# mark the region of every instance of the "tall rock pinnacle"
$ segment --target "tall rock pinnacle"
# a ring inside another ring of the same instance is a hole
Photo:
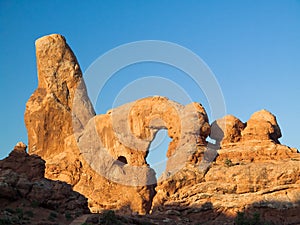
[[[65,139],[76,131],[77,132],[83,129],[83,127],[95,114],[94,110],[87,95],[87,93],[80,68],[76,58],[69,46],[67,44],[63,36],[57,34],[53,34],[41,38],[36,41],[36,53],[38,73],[38,87],[32,95],[26,104],[25,119],[26,126],[28,130],[30,152],[46,157],[60,152],[65,143]]]

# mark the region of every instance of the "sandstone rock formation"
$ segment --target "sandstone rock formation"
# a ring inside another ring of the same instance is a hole
[[[25,121],[28,132],[30,154],[39,154],[46,162],[46,174],[48,178],[61,180],[71,184],[73,188],[89,198],[89,206],[94,210],[105,208],[110,208],[143,213],[149,212],[156,182],[155,174],[145,160],[151,142],[159,129],[168,129],[169,136],[172,138],[167,155],[169,159],[167,169],[169,173],[174,173],[184,166],[190,155],[194,153],[197,145],[205,145],[210,128],[205,110],[200,104],[194,103],[184,106],[163,97],[151,97],[133,102],[112,110],[104,115],[95,115],[93,108],[89,100],[80,69],[75,57],[62,36],[54,34],[36,40],[36,49],[39,85],[37,89],[26,104]]]
[[[26,104],[25,119],[29,142],[29,153],[41,156],[46,162],[46,177],[67,182],[77,191],[89,198],[89,206],[94,212],[104,209],[113,209],[123,213],[137,212],[141,214],[148,213],[152,207],[152,214],[158,218],[167,217],[171,220],[163,223],[192,224],[196,222],[206,222],[213,217],[216,224],[231,221],[238,211],[260,211],[265,220],[274,215],[274,223],[300,220],[295,213],[299,208],[300,198],[299,194],[300,160],[297,150],[280,144],[281,132],[274,115],[265,110],[254,113],[246,124],[230,114],[216,121],[210,126],[205,109],[198,103],[193,103],[183,106],[164,97],[157,96],[141,99],[113,109],[102,115],[96,115],[89,100],[80,69],[75,57],[61,35],[49,35],[36,41],[39,86]],[[156,186],[155,172],[149,166],[146,159],[151,141],[159,129],[167,129],[169,136],[172,140],[169,145],[167,155],[168,159],[166,170]],[[209,135],[217,144],[207,143],[206,139]],[[284,214],[288,215],[286,220]]]
[[[227,116],[214,122],[211,127],[213,132],[211,138],[215,139],[220,147],[217,158],[204,173],[196,164],[185,168],[174,176],[158,184],[157,191],[153,204],[153,215],[162,215],[171,210],[177,211],[180,216],[189,220],[197,218],[198,222],[209,222],[209,224],[217,224],[232,223],[232,217],[236,216],[238,211],[258,212],[262,219],[277,224],[298,224],[300,220],[298,212],[300,208],[300,155],[296,149],[279,144],[278,138],[282,135],[275,116],[266,110],[262,110],[253,114],[247,123],[243,123],[234,116]],[[213,219],[208,217],[202,215],[210,215]]]
[[[211,126],[212,132],[209,136],[213,139],[216,140],[218,146],[222,146],[229,145],[232,143],[235,143],[241,140],[241,131],[245,128],[245,124],[243,123],[237,118],[232,115],[228,115],[223,118],[213,122]]]
[[[27,102],[25,114],[25,121],[28,132],[29,140],[29,147],[30,153],[37,154],[45,158],[58,154],[60,154],[65,144],[65,139],[76,131],[80,131],[90,118],[96,115],[88,97],[80,68],[76,58],[64,39],[61,35],[54,34],[43,38],[36,40],[36,53],[38,73],[38,87]]]
[[[255,112],[246,123],[243,123],[238,119],[232,116],[226,116],[223,118],[219,119],[213,123],[211,129],[216,132],[210,137],[217,140],[222,137],[220,144],[220,150],[218,151],[219,155],[217,159],[219,161],[223,161],[227,158],[236,161],[245,161],[249,162],[267,160],[280,160],[293,157],[297,150],[280,144],[279,139],[281,136],[281,132],[276,120],[276,117],[266,110],[260,110],[262,111]]]
[[[115,185],[104,177],[95,172],[83,158],[78,147],[76,133],[80,133],[88,122],[95,114],[88,97],[80,68],[77,62],[76,58],[64,39],[61,35],[53,34],[36,40],[36,51],[39,83],[37,88],[26,104],[25,121],[28,132],[29,142],[29,153],[41,156],[46,162],[46,177],[64,181],[72,185],[75,189],[89,198],[89,206],[99,208],[125,208],[132,205],[133,210],[141,212],[145,212],[150,206],[145,206],[149,201],[150,193],[155,190],[145,187],[140,188]],[[146,197],[140,192],[145,192]],[[136,202],[130,201],[134,198]]]
[[[154,185],[156,182],[154,171],[150,169],[145,159],[147,155],[151,142],[154,138],[157,131],[161,129],[168,129],[169,137],[173,139],[171,140],[167,154],[168,160],[166,171],[170,174],[175,173],[182,168],[189,159],[189,156],[193,155],[198,145],[207,145],[205,140],[209,133],[210,128],[205,110],[200,104],[193,103],[186,106],[183,106],[164,97],[149,97],[130,103],[126,104],[110,111],[104,115],[98,115],[91,119],[80,136],[78,145],[86,161],[90,162],[91,167],[100,174],[112,181],[123,184],[133,186]],[[127,163],[115,164],[115,161],[122,157]]]
[[[8,157],[0,161],[0,221],[3,222],[2,213],[6,209],[16,205],[19,207],[34,206],[35,208],[39,207],[46,210],[46,209],[53,210],[58,213],[68,213],[73,216],[77,215],[78,216],[85,213],[89,213],[87,199],[78,193],[73,191],[70,185],[60,181],[54,181],[44,178],[45,166],[45,161],[36,155],[29,155],[26,151],[26,146],[22,143],[18,143],[14,149],[9,155]],[[19,223],[7,220],[5,220],[7,224],[19,224]]]
[[[231,115],[228,115],[221,119],[219,119],[212,124],[212,133],[211,138],[212,138],[219,142],[222,148],[230,146],[234,146],[238,142],[246,142],[244,141],[255,142],[267,141],[269,140],[279,144],[278,140],[281,136],[281,132],[276,120],[276,117],[266,110],[262,110],[253,114],[246,124],[242,123],[239,119]]]

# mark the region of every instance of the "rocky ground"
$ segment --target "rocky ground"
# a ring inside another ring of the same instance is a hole
[[[206,172],[202,174],[197,167],[186,168],[170,178],[162,181],[158,186],[151,214],[143,215],[123,213],[122,210],[104,210],[96,214],[90,214],[85,197],[72,190],[70,185],[63,182],[49,180],[44,177],[45,162],[39,157],[34,155],[28,155],[23,144],[19,143],[6,159],[0,161],[0,224],[71,224],[75,225],[82,224],[168,224],[243,224],[300,224],[299,207],[299,188],[300,154],[296,150],[283,146],[281,150],[290,156],[280,160],[268,160],[264,159],[259,162],[238,159],[222,160],[222,151]],[[256,151],[266,151],[266,146],[261,145]],[[277,146],[272,141],[264,145],[268,145]],[[275,154],[271,150],[269,154]]]
[[[0,161],[0,224],[64,224],[68,224],[75,218],[83,214],[89,213],[87,199],[80,194],[72,190],[71,186],[64,182],[51,180],[44,178],[45,168],[45,161],[38,156],[34,155],[29,155],[26,151],[26,146],[22,143],[18,143],[8,157]]]

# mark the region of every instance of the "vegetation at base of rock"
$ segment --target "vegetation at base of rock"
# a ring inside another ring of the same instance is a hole
[[[48,215],[48,220],[53,221],[55,221],[57,217],[57,214],[53,212],[50,212],[49,217]]]
[[[16,213],[19,219],[23,219],[24,213],[23,215],[23,210],[21,208],[17,208],[16,211]]]
[[[230,159],[226,158],[224,162],[224,164],[228,167],[234,166],[234,165]]]
[[[8,219],[0,219],[0,225],[9,225],[14,224]]]
[[[65,218],[68,220],[72,220],[73,218],[69,212],[66,212],[65,214]]]
[[[122,225],[122,224],[117,218],[117,216],[116,216],[114,211],[113,210],[109,210],[105,212],[104,212],[101,217],[99,222],[101,222],[98,224],[109,225],[113,224],[118,225]]]
[[[30,217],[34,217],[34,213],[33,212],[29,210],[30,211],[27,211],[23,214],[25,214]]]
[[[80,225],[153,225],[158,223],[155,223],[150,222],[148,221],[153,220],[153,218],[150,219],[151,215],[148,215],[144,217],[140,215],[132,216],[134,215],[126,215],[110,210],[106,210],[108,211],[102,211],[101,213],[97,214],[92,214]],[[161,222],[165,219],[163,218],[157,221]],[[173,225],[174,224],[174,220],[172,224]]]
[[[31,202],[31,206],[35,208],[40,206],[40,203],[34,200],[34,201]]]
[[[15,213],[15,210],[10,208],[7,208],[4,210],[10,213]]]
[[[272,223],[264,221],[261,221],[260,214],[258,212],[254,212],[252,215],[248,215],[248,217],[245,212],[238,212],[234,222],[235,222],[235,225],[272,225]]]

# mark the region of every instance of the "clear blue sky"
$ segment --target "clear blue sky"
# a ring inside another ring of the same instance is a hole
[[[300,0],[241,1],[163,1],[58,1],[22,1],[0,0],[0,100],[1,106],[0,115],[1,127],[0,158],[4,158],[18,141],[28,142],[23,117],[26,102],[37,86],[37,80],[34,41],[39,37],[53,33],[59,33],[65,36],[78,59],[83,71],[96,59],[110,49],[129,42],[143,40],[161,40],[173,42],[188,48],[202,58],[214,73],[223,91],[228,114],[232,114],[246,122],[252,113],[264,108],[276,115],[283,134],[282,143],[300,149],[300,103]],[[144,66],[132,66],[122,71],[112,79],[109,88],[104,89],[99,100],[101,106],[96,107],[98,113],[102,113],[112,106],[114,98],[127,83],[146,75],[158,75],[175,78],[181,76],[177,70],[160,65],[145,64]],[[207,101],[201,93],[194,92],[192,84],[188,82],[182,86],[188,92],[194,101],[202,102],[206,108]],[[157,157],[164,157],[157,151]],[[122,72],[128,75],[122,77]]]

